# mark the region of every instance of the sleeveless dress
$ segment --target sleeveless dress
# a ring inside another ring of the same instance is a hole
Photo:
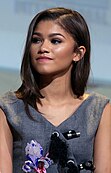
[[[96,93],[91,93],[88,98],[84,101],[83,102],[73,114],[59,125],[57,127],[52,124],[38,112],[33,108],[29,105],[29,109],[31,113],[32,116],[36,121],[31,120],[26,113],[24,108],[24,104],[22,100],[18,99],[14,93],[13,92],[9,92],[0,98],[0,107],[4,112],[11,129],[13,137],[13,173],[23,173],[22,167],[26,159],[25,148],[28,142],[29,144],[31,140],[35,140],[42,146],[43,150],[44,157],[46,153],[48,153],[51,137],[52,133],[56,131],[62,134],[68,131],[73,130],[80,133],[80,137],[67,140],[68,148],[69,152],[74,159],[76,160],[77,164],[80,164],[84,162],[89,160],[93,160],[93,148],[94,140],[101,118],[102,113],[105,106],[110,100],[104,96]],[[56,163],[57,164],[53,164],[47,169],[47,173],[59,173],[58,168],[58,164]],[[84,170],[79,171],[82,173],[91,173],[91,171],[82,169]],[[33,170],[30,172],[34,172]]]

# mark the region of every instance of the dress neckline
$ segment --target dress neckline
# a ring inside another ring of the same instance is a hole
[[[50,125],[54,128],[58,128],[62,126],[63,125],[73,117],[75,117],[75,119],[78,112],[84,105],[87,101],[89,101],[92,96],[96,94],[93,92],[88,94],[90,95],[84,100],[82,102],[77,108],[69,117],[64,120],[59,124],[57,126],[52,123],[45,117],[39,112],[36,110],[30,105],[29,104],[29,109],[33,110],[34,115],[31,116],[34,116],[34,120],[36,117],[37,122],[38,120],[38,118],[44,122],[44,123],[48,123]],[[19,100],[21,100],[17,98],[15,93],[10,91],[9,94],[10,95],[12,95],[12,97],[18,99]]]
[[[43,123],[48,123],[50,125],[54,128],[58,128],[62,126],[63,125],[73,117],[75,117],[75,119],[78,112],[82,107],[82,105],[83,107],[85,103],[89,100],[91,99],[89,98],[91,98],[93,94],[89,94],[89,95],[77,108],[69,117],[64,120],[59,124],[57,126],[55,125],[45,117],[39,112],[36,110],[30,105],[29,104],[29,108],[33,110],[37,118],[38,118],[39,115],[39,118],[43,120],[45,122]]]

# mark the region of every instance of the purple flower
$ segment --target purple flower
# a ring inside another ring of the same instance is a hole
[[[48,158],[48,153],[44,158],[43,153],[43,149],[40,144],[36,141],[35,140],[31,140],[31,142],[29,143],[27,143],[27,145],[25,149],[26,155],[26,156],[28,160],[26,161],[25,162],[22,168],[23,171],[27,173],[27,172],[31,172],[32,169],[39,173],[41,172],[46,173],[46,169],[54,162]]]

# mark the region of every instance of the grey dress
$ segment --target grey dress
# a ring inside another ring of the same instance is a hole
[[[78,165],[86,161],[93,160],[93,147],[94,139],[96,134],[103,110],[105,106],[109,101],[109,99],[104,96],[101,95],[96,93],[91,93],[89,97],[85,100],[71,116],[64,121],[58,126],[56,127],[52,124],[38,112],[33,108],[29,106],[30,111],[32,116],[36,121],[31,120],[26,113],[24,108],[24,104],[22,100],[18,99],[13,92],[9,92],[0,98],[0,107],[4,112],[6,116],[8,122],[13,135],[13,172],[16,173],[22,173],[22,166],[24,163],[26,159],[25,148],[27,144],[28,143],[32,140],[35,140],[40,143],[43,148],[43,155],[45,156],[49,149],[51,134],[55,131],[57,131],[62,134],[63,133],[70,130],[75,130],[76,132],[80,132],[80,137],[67,140],[68,148],[70,154],[71,152],[71,156],[72,158],[73,156],[76,161]],[[47,169],[47,173],[59,173],[58,164],[53,164]],[[82,169],[81,173],[90,173],[91,171],[86,170]]]

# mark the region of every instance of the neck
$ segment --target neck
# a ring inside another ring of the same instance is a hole
[[[44,96],[44,100],[43,98],[42,102],[45,101],[50,104],[56,104],[63,103],[67,101],[68,101],[68,99],[74,98],[74,95],[71,88],[70,77],[66,76],[62,76],[58,77],[54,79],[48,78],[48,80],[45,76],[45,80],[41,80],[44,81],[41,85],[41,90],[40,90],[42,95]]]

